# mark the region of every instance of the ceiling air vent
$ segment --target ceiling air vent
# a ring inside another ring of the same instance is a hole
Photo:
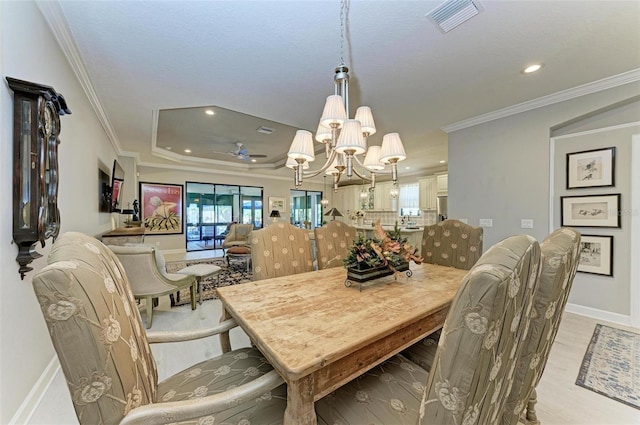
[[[263,126],[260,126],[256,131],[263,134],[272,134],[275,130],[272,128],[267,127]]]
[[[476,0],[449,0],[444,3],[426,15],[427,18],[435,24],[442,33],[446,33],[463,23],[484,10],[481,4]]]

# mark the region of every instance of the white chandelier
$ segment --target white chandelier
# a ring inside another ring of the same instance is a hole
[[[354,173],[362,179],[371,182],[371,189],[375,188],[376,174],[390,174],[395,187],[397,183],[397,163],[407,158],[399,133],[384,134],[381,146],[367,146],[367,138],[377,132],[371,110],[369,106],[359,106],[353,119],[349,119],[349,78],[348,69],[344,62],[343,48],[344,44],[345,0],[341,4],[341,64],[335,68],[334,85],[334,94],[327,97],[314,140],[325,145],[326,161],[320,169],[315,171],[307,171],[310,167],[309,163],[315,160],[315,153],[313,143],[313,134],[306,130],[298,130],[288,152],[287,168],[293,168],[295,186],[299,187],[305,178],[312,178],[323,172],[333,177],[333,186],[336,191],[341,177],[344,173],[350,179]],[[383,171],[388,163],[391,167],[391,171]],[[354,166],[354,162],[364,170],[360,171]],[[364,163],[360,159],[359,155],[364,155]]]

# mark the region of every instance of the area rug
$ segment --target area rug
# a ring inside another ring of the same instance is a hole
[[[219,285],[217,276],[204,279],[202,291],[203,300],[217,299],[216,287],[228,286],[252,281],[252,275],[251,271],[247,271],[244,263],[238,262],[232,262],[229,267],[225,258],[212,258],[201,260],[188,260],[169,262],[166,263],[166,268],[168,273],[174,273],[179,270],[188,266],[196,264],[212,264],[221,267]],[[187,304],[190,302],[190,298],[189,289],[180,291],[179,301],[176,301],[176,306]]]
[[[576,384],[640,410],[640,334],[597,324],[583,360]]]

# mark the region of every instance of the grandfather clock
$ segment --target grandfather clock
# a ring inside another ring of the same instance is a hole
[[[13,240],[18,245],[19,251],[16,260],[20,264],[19,272],[23,280],[26,273],[32,270],[28,265],[35,259],[42,256],[35,249],[34,245],[39,241],[44,248],[46,239],[51,238],[55,241],[60,229],[60,216],[57,204],[58,186],[58,150],[60,127],[60,116],[71,113],[63,96],[55,91],[52,87],[7,77],[8,86],[14,91],[13,185]]]

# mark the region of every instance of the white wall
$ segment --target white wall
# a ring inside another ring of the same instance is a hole
[[[9,423],[25,398],[54,356],[54,352],[43,317],[31,286],[32,271],[21,282],[16,261],[17,249],[12,243],[12,168],[13,112],[12,93],[3,77],[9,76],[52,86],[65,97],[73,114],[61,117],[61,129],[59,153],[60,186],[58,202],[61,214],[61,228],[63,232],[74,230],[96,235],[110,228],[110,214],[98,212],[98,167],[110,171],[116,153],[95,116],[85,95],[42,16],[33,2],[14,2],[0,1],[0,69],[2,77],[0,92],[0,141],[2,148],[0,163],[0,197],[3,207],[0,211],[1,269],[0,302],[0,424]],[[38,247],[38,251],[46,256],[53,241],[48,240],[45,249]],[[42,258],[32,263],[36,270],[42,268],[46,261]]]
[[[640,83],[632,83],[614,88],[456,131],[449,134],[449,211],[451,216],[468,218],[470,224],[479,225],[479,218],[493,218],[493,227],[484,229],[484,245],[485,249],[509,235],[527,233],[541,240],[548,234],[550,225],[549,214],[549,187],[550,167],[549,144],[551,129],[640,94]],[[620,304],[618,300],[599,307],[623,313],[627,307]],[[534,219],[534,229],[522,229],[519,224],[522,218]]]

